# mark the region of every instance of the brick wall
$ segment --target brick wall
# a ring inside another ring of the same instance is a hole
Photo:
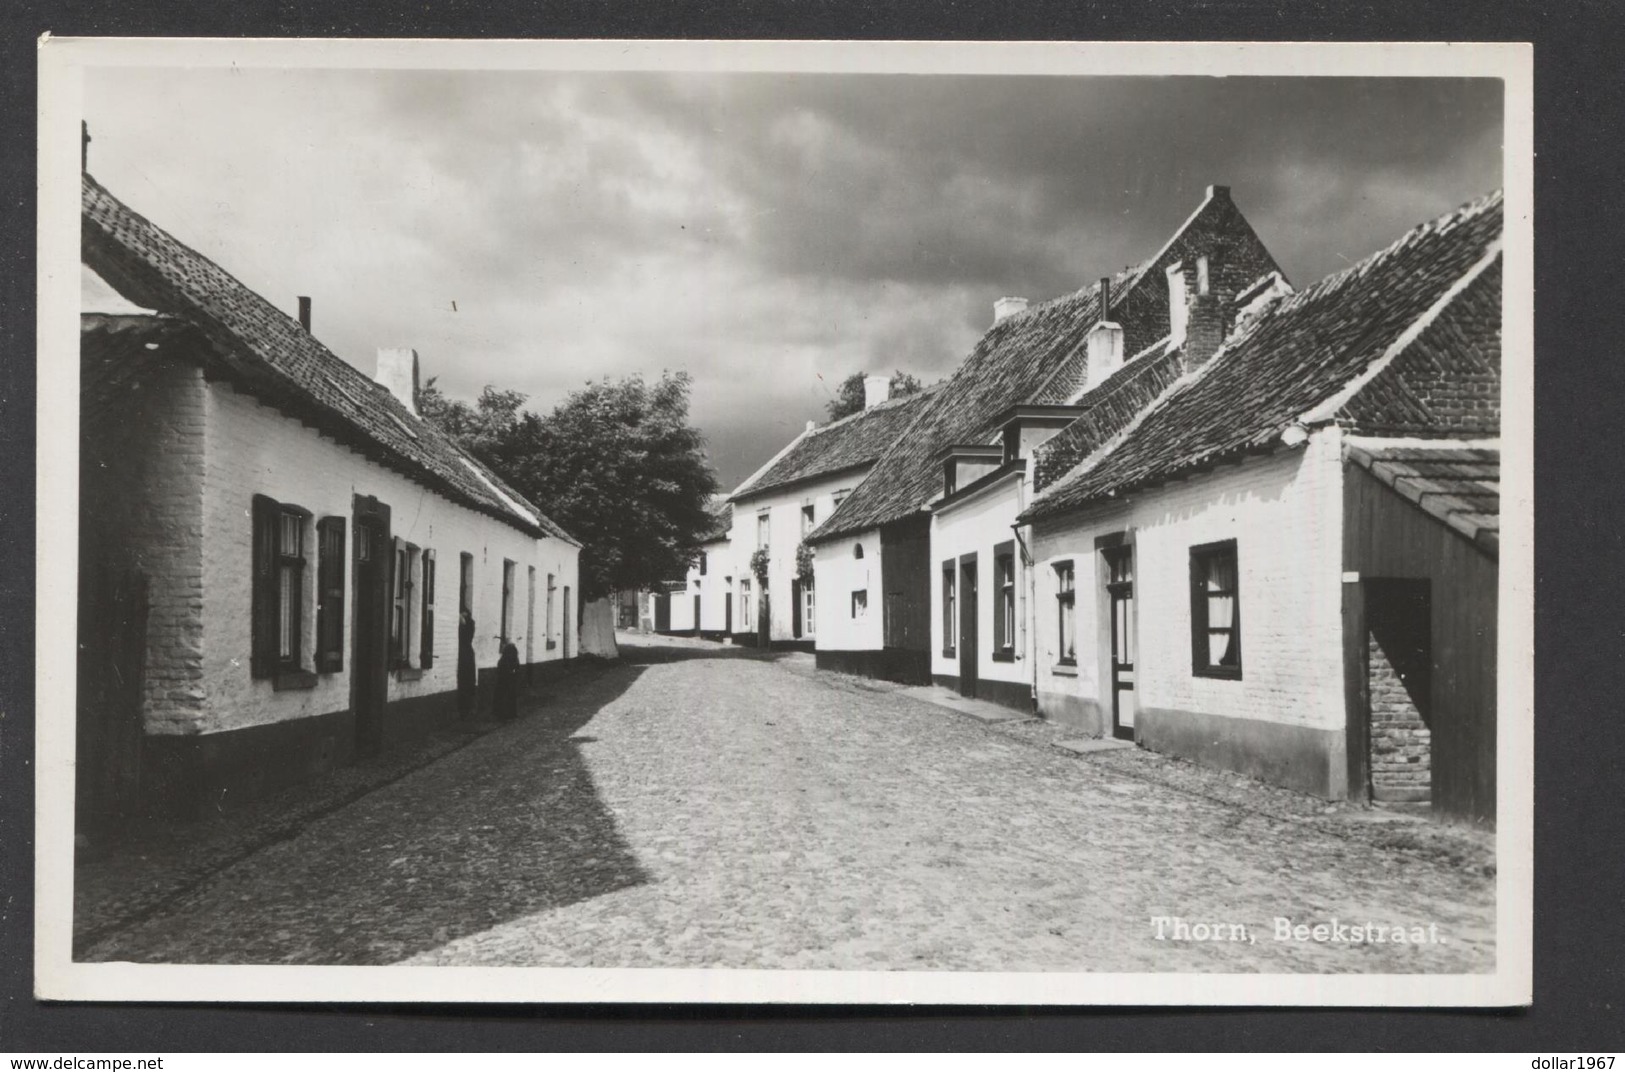
[[[181,360],[152,358],[142,373],[131,378],[117,406],[86,410],[82,416],[81,459],[81,510],[82,570],[104,570],[110,575],[133,571],[148,576],[148,652],[144,669],[143,715],[149,732],[180,733],[194,732],[203,718],[204,688],[202,605],[203,596],[202,497],[206,387],[197,368]]]
[[[465,551],[474,555],[475,660],[481,668],[494,666],[498,658],[503,561],[515,561],[512,638],[523,655],[530,626],[528,566],[536,566],[536,631],[545,636],[531,647],[538,663],[577,654],[579,631],[571,624],[569,652],[563,648],[563,588],[569,586],[572,615],[580,608],[576,548],[557,539],[537,540],[490,517],[454,503],[223,384],[213,382],[205,391],[207,462],[202,481],[202,689],[208,700],[197,710],[192,731],[215,732],[345,710],[349,707],[355,601],[352,555],[354,495],[373,496],[391,508],[391,535],[437,553],[434,665],[413,681],[412,675],[390,675],[387,698],[391,702],[456,689],[459,557]],[[277,691],[270,680],[251,678],[251,501],[258,493],[311,511],[303,601],[304,645],[308,670],[313,662],[316,566],[314,522],[325,516],[346,517],[346,634],[344,670],[319,674],[314,688]],[[545,619],[548,574],[558,589],[550,621]],[[418,644],[414,619],[411,648],[416,662]]]
[[[1411,693],[1374,633],[1368,643],[1369,672],[1371,775],[1373,797],[1379,800],[1428,801],[1431,781],[1431,734]]]

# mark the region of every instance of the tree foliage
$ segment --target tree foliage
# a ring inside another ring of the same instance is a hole
[[[488,386],[474,405],[445,398],[431,378],[419,394],[419,410],[492,468],[582,543],[580,580],[585,600],[616,590],[648,588],[685,573],[715,523],[706,506],[719,485],[704,451],[704,436],[688,422],[690,379],[686,373],[666,374],[651,385],[640,377],[590,382],[544,416],[524,409],[525,395]]]
[[[862,411],[865,407],[864,372],[855,372],[840,382],[835,395],[826,405],[831,421]],[[890,380],[890,397],[895,398],[916,393],[922,389],[922,385],[916,377],[898,370]]]

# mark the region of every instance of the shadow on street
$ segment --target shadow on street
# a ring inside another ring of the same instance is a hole
[[[633,685],[644,669],[628,658],[595,674],[550,685],[519,720],[491,731],[465,747],[318,818],[199,883],[158,911],[94,944],[79,959],[176,963],[386,964],[497,924],[643,883],[648,879],[595,789],[582,752],[596,741],[578,730]]]

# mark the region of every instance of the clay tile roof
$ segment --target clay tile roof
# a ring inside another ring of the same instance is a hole
[[[1353,440],[1347,444],[1346,456],[1422,511],[1458,533],[1492,557],[1498,557],[1499,537],[1499,487],[1500,455],[1498,447],[1452,443],[1398,444]]]
[[[921,407],[906,434],[891,445],[849,497],[809,538],[818,543],[905,519],[926,508],[943,490],[938,454],[950,444],[986,442],[995,434],[994,420],[1014,404],[1066,401],[1081,389],[1086,358],[1085,338],[1089,328],[1100,319],[1098,284],[1092,284],[1076,292],[1035,306],[993,325],[958,368]],[[1237,264],[1249,266],[1251,276],[1261,276],[1278,267],[1222,187],[1201,204],[1152,259],[1118,273],[1111,279],[1111,319],[1125,329],[1125,353],[1140,355],[1169,332],[1165,269],[1219,239],[1229,247]]]
[[[733,508],[731,503],[725,502],[720,504],[711,510],[712,524],[701,542],[706,543],[727,539],[732,527]]]
[[[905,430],[921,408],[920,404],[936,386],[890,400],[805,432],[763,470],[749,479],[731,494],[730,499],[740,500],[820,477],[871,465]]]
[[[300,418],[447,497],[529,533],[574,541],[558,526],[432,424],[416,416],[391,393],[330,351],[294,320],[211,261],[122,203],[87,174],[82,177],[82,259],[129,300],[189,325],[209,341],[212,371],[230,378],[261,399]],[[110,330],[104,319],[84,318],[82,335]]]
[[[1297,421],[1337,421],[1352,429],[1452,437],[1498,434],[1498,410],[1483,398],[1499,392],[1499,243],[1502,231],[1502,198],[1498,191],[1415,229],[1375,255],[1300,292],[1280,299],[1252,319],[1203,367],[1174,383],[1121,440],[1048,487],[1022,517],[1033,521],[1203,469],[1219,461],[1278,447],[1283,429]],[[1473,372],[1460,389],[1444,388],[1461,369]],[[1429,417],[1430,405],[1445,417]]]

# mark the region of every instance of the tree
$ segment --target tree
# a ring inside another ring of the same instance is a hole
[[[521,392],[485,386],[478,401],[473,405],[449,398],[437,387],[437,377],[431,377],[418,389],[417,402],[419,413],[445,431],[467,449],[483,458],[502,443],[520,421],[520,411],[527,397]]]
[[[620,589],[643,589],[684,574],[715,525],[707,506],[719,483],[704,452],[704,435],[688,424],[689,378],[686,373],[666,374],[652,386],[638,376],[618,381],[595,381],[570,395],[545,417],[523,409],[524,395],[487,386],[475,406],[446,399],[431,380],[420,393],[419,410],[487,464],[581,542],[581,584],[586,601]]]
[[[865,372],[855,372],[841,382],[834,397],[826,404],[830,420],[836,420],[864,410],[866,400],[864,384]],[[890,380],[890,397],[894,398],[917,393],[923,388],[920,382],[916,377],[898,370]]]

